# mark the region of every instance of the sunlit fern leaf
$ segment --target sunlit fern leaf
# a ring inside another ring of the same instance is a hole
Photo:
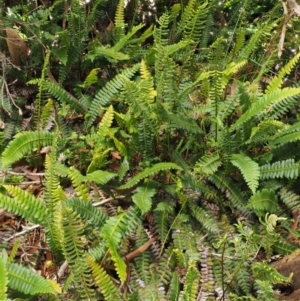
[[[256,192],[250,199],[247,205],[247,207],[251,209],[260,217],[264,217],[266,212],[267,213],[276,213],[277,211],[278,203],[278,199],[276,195],[274,190],[270,190],[264,189]]]
[[[118,251],[118,247],[123,238],[128,235],[132,230],[136,228],[140,221],[140,216],[137,209],[132,206],[130,209],[116,216],[110,217],[106,222],[104,226],[102,227],[100,235],[106,240],[106,243],[112,258],[115,264],[117,273],[122,283],[126,280],[127,272],[126,265],[124,261],[121,257]]]
[[[70,208],[75,212],[80,215],[81,219],[85,221],[89,221],[92,225],[101,229],[107,219],[107,216],[99,209],[95,207],[89,202],[84,201],[78,198],[72,198],[70,199],[69,199],[64,202],[66,206]]]
[[[118,174],[112,172],[99,170],[95,170],[97,171],[94,171],[85,175],[78,175],[78,181],[82,181],[81,182],[87,181],[94,182],[98,184],[103,185],[107,183],[112,179],[118,175]]]
[[[151,187],[150,183],[146,183],[141,186],[138,187],[135,194],[133,194],[132,199],[133,201],[138,207],[141,211],[142,214],[144,214],[148,212],[151,208],[152,204],[152,198],[156,193],[156,189]]]
[[[295,179],[298,177],[299,173],[299,164],[295,164],[294,159],[287,159],[289,160],[282,161],[278,161],[271,164],[267,164],[260,167],[260,169],[261,179],[263,179],[286,178]]]
[[[272,92],[278,89],[282,86],[283,80],[286,75],[289,75],[292,70],[298,62],[300,58],[300,53],[297,53],[293,58],[289,59],[288,63],[280,69],[280,70],[276,75],[270,82],[267,87],[266,92],[267,94]]]
[[[22,158],[28,153],[38,148],[51,145],[55,133],[45,132],[24,132],[22,133],[18,133],[5,149],[2,154],[2,167],[7,167],[7,166],[16,162]]]
[[[89,201],[89,192],[87,187],[88,186],[83,183],[82,184],[81,177],[80,179],[81,173],[73,166],[69,168],[69,177],[71,180],[77,194],[79,198],[83,199],[85,201]]]
[[[258,179],[259,181],[260,173],[259,165],[249,157],[243,154],[233,154],[231,157],[231,163],[240,169],[241,172],[244,178],[252,192],[254,194],[259,184]]]
[[[18,214],[22,213],[22,216],[34,222],[39,224],[44,225],[46,224],[46,220],[45,220],[49,213],[45,205],[38,199],[27,191],[20,188],[21,187],[10,185],[3,185],[4,188],[8,191],[10,195],[12,195],[15,205],[19,204],[21,212],[14,212],[12,213]],[[34,210],[31,209],[34,208]]]
[[[267,112],[268,112],[268,107],[274,105],[275,105],[284,99],[290,97],[295,96],[300,94],[300,88],[282,88],[284,89],[273,91],[275,92],[270,92],[269,94],[265,94],[257,99],[250,107],[247,111],[243,113],[241,117],[231,126],[232,131],[233,130],[237,128],[249,120],[254,117],[257,117]]]
[[[35,273],[31,272],[28,268],[12,263],[7,263],[6,266],[9,283],[9,287],[14,290],[25,294],[34,295],[38,295],[47,294],[58,295],[51,283],[41,276]]]
[[[145,24],[142,24],[142,23],[135,26],[134,25],[131,29],[126,35],[122,36],[112,48],[112,50],[116,51],[120,51],[126,44],[130,44],[130,41],[131,37],[135,35],[136,33],[137,32],[144,27]],[[130,57],[127,54],[128,58]],[[117,57],[116,59],[118,59]]]
[[[97,75],[100,69],[101,68],[95,68],[93,69],[92,69],[85,79],[83,84],[79,85],[79,86],[83,88],[87,88],[91,86],[97,82],[98,81],[98,77]]]
[[[158,172],[170,169],[176,169],[181,170],[181,167],[173,163],[169,162],[161,162],[163,163],[158,163],[149,168],[144,169],[143,171],[139,173],[130,180],[125,184],[119,187],[119,189],[127,189],[132,187],[138,183],[140,181],[145,178],[149,177],[154,174]]]
[[[198,271],[194,262],[190,262],[187,272],[185,276],[184,288],[183,295],[183,299],[181,300],[185,301],[196,300],[196,296],[198,291],[198,288],[200,280],[200,276]]]
[[[122,300],[118,291],[118,289],[116,285],[112,280],[110,277],[100,264],[95,261],[91,256],[87,255],[86,254],[86,259],[91,269],[92,269],[92,273],[95,280],[95,282],[99,288],[105,299],[106,300]]]
[[[106,111],[99,125],[99,127],[97,133],[97,138],[100,140],[102,140],[107,134],[108,129],[111,127],[113,120],[114,115],[114,111],[113,106],[109,106],[109,107]]]
[[[265,280],[274,285],[279,283],[282,284],[286,283],[287,284],[291,283],[292,278],[292,274],[290,274],[288,278],[279,273],[276,269],[265,262],[256,262],[252,267],[252,268],[254,279],[258,279],[263,281]]]
[[[285,134],[285,136],[282,132],[282,135],[277,138],[274,139],[271,143],[271,145],[280,146],[284,144],[291,143],[300,140],[300,132],[292,132],[294,133]]]
[[[222,162],[218,153],[213,153],[215,154],[206,155],[202,156],[199,160],[195,165],[194,170],[196,173],[200,173],[200,175],[203,173],[207,175],[208,175],[212,174],[218,170],[218,169],[222,164]]]
[[[5,249],[4,248],[1,252],[0,250],[0,300],[7,300],[7,296],[8,280],[8,274],[6,266],[7,262],[7,254]]]
[[[93,288],[93,280],[90,275],[90,269],[85,259],[85,249],[87,242],[84,236],[84,230],[85,226],[78,215],[69,208],[63,205],[61,211],[60,225],[62,236],[62,247],[63,253],[74,276],[74,281],[76,284],[76,289],[80,295],[80,299],[85,300],[95,300],[95,292]]]
[[[123,53],[119,51],[117,51],[113,48],[106,46],[101,45],[97,45],[87,54],[86,58],[92,61],[92,62],[96,59],[100,57],[101,58],[102,57],[106,58],[109,62],[114,63],[118,62],[119,61],[128,60],[130,59],[129,55]]]
[[[116,27],[120,27],[121,28],[125,26],[124,11],[124,0],[119,0],[116,11],[114,22]]]
[[[129,68],[124,69],[121,73],[115,76],[111,81],[107,82],[105,86],[96,93],[95,98],[92,103],[87,114],[87,126],[91,126],[95,120],[97,116],[101,115],[101,107],[104,107],[108,105],[113,97],[118,94],[120,90],[123,86],[125,79],[130,79],[140,67],[140,64],[136,64]]]
[[[286,126],[283,122],[276,120],[267,120],[260,122],[256,127],[252,127],[251,131],[251,135],[249,139],[244,143],[249,144],[252,142],[259,143],[265,143],[269,140],[273,138],[271,137],[276,134],[278,132]]]

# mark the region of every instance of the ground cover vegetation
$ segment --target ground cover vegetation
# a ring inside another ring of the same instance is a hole
[[[274,293],[274,286],[290,283],[292,278],[283,276],[267,263],[273,254],[289,254],[299,248],[298,217],[300,207],[299,174],[299,142],[300,138],[298,64],[297,10],[291,11],[292,1],[206,1],[202,0],[172,1],[119,0],[59,1],[2,1],[1,101],[0,106],[1,172],[0,207],[20,222],[22,232],[1,241],[0,272],[0,300],[279,300]]]

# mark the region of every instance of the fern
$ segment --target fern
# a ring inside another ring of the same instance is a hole
[[[199,273],[194,262],[191,262],[189,265],[187,272],[185,276],[185,281],[183,295],[183,299],[184,301],[188,301],[195,300],[198,289],[199,281]]]
[[[272,190],[263,189],[262,191],[259,191],[254,194],[250,199],[247,205],[247,207],[252,209],[259,217],[261,217],[265,215],[265,213],[276,213],[277,211],[278,201],[277,196],[276,196],[274,191]]]
[[[46,224],[45,218],[47,217],[49,213],[47,209],[43,203],[38,199],[28,192],[16,186],[10,185],[4,185],[4,188],[14,197],[10,202],[12,203],[8,210],[12,209],[11,212],[21,215],[25,218],[42,225]],[[4,201],[4,207],[9,198],[2,196],[2,201]],[[34,212],[32,212],[32,208],[35,208]],[[17,211],[13,211],[18,207]]]
[[[93,276],[98,287],[99,287],[101,292],[106,300],[122,300],[119,295],[119,293],[116,286],[113,282],[110,277],[102,267],[98,264],[95,261],[91,256],[86,255],[86,259],[89,265],[92,270]]]
[[[126,280],[127,274],[126,264],[119,254],[117,249],[119,244],[123,238],[127,235],[136,227],[140,220],[140,219],[135,208],[131,207],[131,209],[126,212],[119,214],[118,216],[109,218],[104,225],[101,230],[101,235],[105,240],[113,261],[114,261],[118,275],[122,283]]]
[[[292,68],[294,68],[300,58],[300,53],[298,53],[291,59],[288,62],[285,66],[281,68],[279,72],[271,81],[268,85],[266,92],[267,94],[280,88],[283,82],[283,78],[291,72]]]
[[[74,212],[75,212],[80,215],[81,219],[85,221],[89,221],[92,225],[101,229],[107,219],[107,217],[100,209],[96,208],[90,203],[85,201],[78,198],[72,198],[65,201],[65,205],[70,208]]]
[[[92,125],[98,115],[102,115],[100,110],[102,106],[103,107],[107,106],[112,98],[119,92],[123,85],[126,78],[130,79],[140,67],[140,66],[141,65],[137,64],[130,68],[127,68],[120,74],[110,81],[106,83],[105,87],[98,91],[92,104],[87,114],[88,119],[87,125],[88,127]]]
[[[298,164],[295,164],[294,159],[287,159],[289,160],[282,161],[278,161],[271,164],[267,164],[260,167],[260,171],[261,179],[268,179],[281,178],[285,177],[286,178],[295,179],[298,177],[299,173],[299,168]]]
[[[5,250],[1,250],[0,255],[0,300],[7,300],[7,296],[8,278],[6,265],[7,263],[7,254]]]
[[[63,253],[69,265],[74,276],[74,280],[77,285],[77,289],[82,299],[88,299],[95,300],[95,293],[92,288],[93,282],[90,276],[90,270],[86,261],[84,260],[85,256],[84,248],[86,244],[83,233],[84,229],[84,225],[81,221],[78,215],[70,209],[65,206],[62,206],[61,211],[60,223],[61,227],[62,237],[62,247]]]
[[[132,197],[133,202],[136,204],[141,211],[142,214],[144,214],[148,212],[151,208],[152,202],[152,198],[156,193],[156,189],[152,188],[151,187],[151,183],[146,183],[141,186],[139,186],[136,190],[136,192]]]
[[[238,119],[231,127],[232,131],[233,130],[237,128],[249,120],[254,117],[258,117],[259,116],[265,112],[274,105],[275,105],[284,99],[290,97],[297,95],[300,93],[300,89],[298,88],[284,88],[281,90],[275,91],[268,94],[266,94],[262,96]]]
[[[28,269],[22,266],[12,263],[7,263],[6,266],[7,274],[9,282],[9,287],[14,290],[21,292],[25,294],[33,295],[42,294],[48,294],[57,295],[57,292],[51,282],[45,279],[39,275],[32,272]]]
[[[22,158],[23,156],[37,148],[50,145],[52,144],[54,134],[49,132],[24,132],[16,135],[3,152],[2,155],[2,165],[4,168],[11,164],[16,162]]]
[[[260,172],[259,165],[249,157],[243,154],[236,154],[232,155],[231,163],[239,168],[244,178],[252,192],[254,194],[258,186],[258,180],[260,176]]]
[[[201,157],[199,161],[195,164],[194,171],[201,174],[202,173],[208,175],[212,174],[218,170],[218,169],[222,164],[220,157],[218,153],[214,153],[216,154],[209,155],[205,155]]]
[[[158,163],[151,167],[146,169],[138,174],[130,180],[125,184],[119,187],[119,189],[127,189],[132,187],[138,183],[140,181],[145,178],[149,177],[157,172],[169,169],[181,169],[179,166],[173,163],[169,162],[164,162],[162,163]]]

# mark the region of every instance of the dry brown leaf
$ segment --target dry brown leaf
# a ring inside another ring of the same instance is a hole
[[[5,30],[6,32],[7,38],[6,40],[8,48],[12,61],[14,65],[19,66],[21,65],[21,61],[22,59],[26,59],[29,53],[29,50],[26,44],[15,29],[10,28],[6,28]]]

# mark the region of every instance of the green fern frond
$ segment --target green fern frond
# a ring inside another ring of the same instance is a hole
[[[112,104],[106,111],[99,125],[99,128],[97,132],[97,138],[101,141],[107,134],[108,129],[111,127],[113,120],[114,114],[114,110]]]
[[[266,94],[262,96],[253,103],[249,109],[244,113],[242,115],[231,127],[232,131],[233,130],[237,128],[249,120],[254,117],[257,117],[269,111],[267,110],[281,101],[289,97],[295,96],[299,94],[300,94],[300,88],[283,88],[283,89],[272,92],[268,94]]]
[[[105,240],[113,261],[115,262],[116,270],[122,284],[126,280],[127,274],[126,264],[118,252],[118,247],[122,239],[127,235],[134,229],[135,229],[140,222],[140,218],[138,212],[135,208],[131,207],[127,212],[122,213],[117,216],[114,216],[108,219],[102,229],[100,234]]]
[[[126,44],[130,44],[130,38],[136,34],[136,32],[137,32],[144,27],[144,24],[141,23],[136,26],[133,26],[129,32],[118,40],[118,41],[112,48],[112,50],[117,52],[121,50]],[[130,57],[127,55],[129,60]]]
[[[92,62],[96,59],[100,57],[104,57],[109,61],[113,63],[124,60],[129,60],[130,58],[128,54],[125,54],[119,51],[118,51],[114,48],[109,47],[109,46],[98,45],[93,47],[95,48],[93,49],[87,54],[86,58],[92,61]]]
[[[259,123],[258,126],[252,128],[251,133],[250,139],[244,143],[248,144],[252,142],[259,143],[265,143],[269,140],[273,138],[271,137],[277,133],[277,132],[285,127],[285,125],[283,122],[276,120],[266,120]]]
[[[187,272],[185,276],[185,280],[183,294],[183,301],[187,301],[196,300],[196,296],[198,291],[198,287],[200,280],[200,276],[198,271],[194,262],[191,262],[189,265]]]
[[[108,82],[106,84],[102,89],[98,91],[91,105],[87,114],[87,126],[90,127],[95,120],[97,116],[101,115],[102,112],[101,107],[107,106],[110,102],[112,98],[118,94],[123,85],[126,78],[129,79],[134,76],[134,74],[140,69],[140,64],[137,64],[132,67],[124,69],[121,74],[116,75],[115,78]]]
[[[168,300],[173,301],[177,301],[179,300],[180,290],[180,286],[178,274],[175,272],[174,271],[170,284]]]
[[[79,176],[78,174],[78,181],[81,182],[87,181],[94,182],[100,185],[104,185],[106,184],[112,179],[118,175],[118,174],[112,172],[106,171],[98,170],[93,172],[92,172],[85,175],[85,176],[80,174]]]
[[[5,167],[16,162],[22,158],[28,153],[33,150],[42,147],[51,145],[53,140],[54,134],[50,132],[24,132],[22,133],[18,133],[5,149],[2,154],[2,166]]]
[[[287,284],[291,283],[292,279],[292,274],[290,274],[288,278],[280,274],[275,268],[264,262],[256,262],[252,267],[252,268],[254,279],[259,279],[263,281],[265,280],[269,283],[274,285],[279,283],[282,284],[286,283]]]
[[[212,175],[209,178],[210,181],[215,184],[217,188],[224,192],[226,191],[226,198],[231,201],[232,206],[238,210],[239,212],[245,216],[248,216],[250,213],[250,211],[246,209],[246,207],[243,200],[243,196],[240,190],[233,184],[231,180],[224,175],[218,172],[217,172]]]
[[[244,178],[252,192],[254,194],[259,184],[258,179],[259,181],[260,173],[260,169],[258,164],[249,157],[243,154],[233,154],[231,157],[231,163],[240,169],[241,172]]]
[[[48,281],[41,276],[32,272],[28,269],[22,266],[12,263],[7,263],[6,266],[9,283],[9,287],[14,290],[21,292],[25,294],[34,295],[48,294],[57,295],[57,293],[52,285],[50,281]]]
[[[179,128],[186,130],[191,133],[201,133],[201,129],[200,128],[194,119],[191,118],[181,114],[179,114],[165,113],[165,118],[171,122],[171,126]]]
[[[267,94],[272,92],[278,89],[282,86],[283,80],[286,75],[289,75],[292,70],[298,62],[300,58],[300,53],[298,53],[291,59],[290,59],[288,63],[280,69],[279,73],[271,80],[267,87],[266,92]]]
[[[100,209],[96,208],[89,202],[84,201],[78,198],[73,198],[69,199],[64,202],[66,206],[70,208],[74,212],[75,212],[80,215],[81,219],[85,221],[89,221],[92,225],[101,229],[107,219],[107,217]]]
[[[222,162],[218,153],[213,153],[215,154],[206,155],[202,156],[197,162],[195,165],[194,170],[197,173],[209,175],[212,174],[218,170],[218,169],[222,164]]]
[[[160,171],[171,169],[176,169],[181,170],[181,167],[173,163],[169,162],[161,162],[163,163],[158,163],[149,168],[147,168],[135,176],[125,184],[119,187],[119,189],[127,189],[132,187],[138,183],[140,181],[145,178],[149,177],[154,174]]]
[[[250,199],[247,205],[247,207],[252,209],[259,217],[264,217],[266,212],[267,213],[276,213],[277,211],[278,203],[278,199],[276,195],[274,190],[270,190],[264,189],[256,192]]]
[[[294,162],[294,159],[287,159],[289,160],[282,161],[278,161],[271,164],[267,164],[260,167],[260,171],[261,179],[265,179],[284,178],[282,177],[293,179],[297,178],[299,174],[299,165]]]
[[[79,198],[83,199],[85,201],[89,201],[89,192],[86,186],[82,183],[80,178],[81,174],[75,167],[70,167],[69,170],[69,176],[76,191]]]
[[[152,198],[156,193],[156,189],[151,187],[151,183],[149,182],[147,183],[145,183],[137,188],[136,191],[136,192],[132,197],[133,202],[134,202],[141,211],[142,214],[144,214],[148,212],[151,208],[152,204]]]
[[[6,250],[2,249],[4,250],[0,250],[0,300],[7,300],[7,296],[8,280],[8,274],[6,266],[7,262],[7,255]]]
[[[204,210],[200,207],[195,204],[196,203],[189,202],[188,205],[191,210],[191,215],[202,225],[205,230],[211,233],[215,233],[215,234],[220,232],[217,222],[213,215],[208,211]]]
[[[106,300],[117,300],[115,301],[121,300],[120,295],[117,288],[115,284],[107,273],[102,267],[100,264],[96,263],[94,259],[90,256],[86,254],[86,259],[89,265],[92,270],[92,273],[96,283],[99,288],[105,299]]]
[[[119,0],[116,11],[114,23],[115,26],[121,28],[125,26],[124,9],[124,0]]]
[[[22,216],[36,223],[43,225],[45,225],[45,219],[48,215],[49,214],[48,210],[44,204],[38,199],[34,196],[28,192],[22,189],[17,186],[9,185],[3,185],[3,186],[12,196],[14,201],[13,202],[17,205],[18,203],[20,207],[20,211],[22,211]],[[18,214],[17,212],[13,212],[13,213]],[[34,210],[31,209],[34,208]]]
[[[78,85],[83,88],[87,88],[91,86],[97,82],[98,81],[98,77],[97,75],[100,70],[100,68],[96,68],[92,69],[85,79],[83,83],[84,84]]]
[[[61,209],[60,223],[60,227],[62,235],[62,242],[61,242],[63,253],[74,276],[74,281],[76,284],[76,289],[80,294],[80,298],[83,300],[95,300],[95,292],[92,287],[93,283],[93,280],[90,276],[90,269],[85,259],[85,253],[84,248],[86,247],[87,241],[84,236],[84,231],[85,225],[81,221],[80,217],[74,212],[69,208],[63,205]]]
[[[294,211],[298,209],[300,209],[300,196],[292,191],[288,190],[287,187],[283,187],[279,192],[279,195],[281,200],[286,207],[293,212]]]
[[[277,135],[280,137],[276,137],[271,143],[271,144],[276,146],[280,145],[280,146],[284,144],[295,142],[299,140],[300,140],[300,132],[293,132],[288,134],[280,133],[283,135]]]
[[[89,110],[88,109],[85,104],[80,102],[80,100],[79,100],[68,92],[61,86],[58,83],[54,82],[45,82],[45,86],[50,94],[56,99],[60,101],[60,103],[67,103],[73,108],[79,112],[86,112]]]

